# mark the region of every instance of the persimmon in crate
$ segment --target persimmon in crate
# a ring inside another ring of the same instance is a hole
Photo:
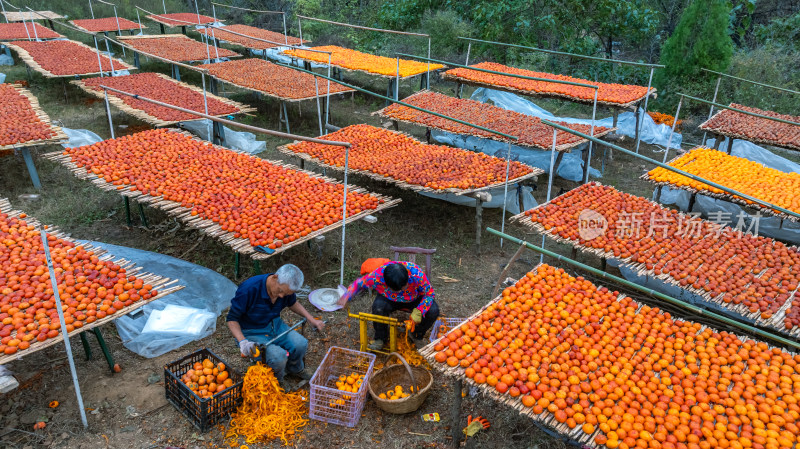
[[[201,432],[206,432],[235,410],[242,401],[242,391],[243,379],[241,375],[230,367],[219,357],[211,351],[205,348],[166,365],[164,374],[166,399],[185,415]]]

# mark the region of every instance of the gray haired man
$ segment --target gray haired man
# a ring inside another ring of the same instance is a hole
[[[312,317],[297,299],[295,293],[303,285],[304,275],[299,268],[291,264],[287,264],[280,267],[275,273],[255,276],[248,279],[241,284],[231,302],[231,306],[227,316],[227,326],[238,342],[241,353],[245,356],[254,356],[256,344],[265,344],[288,329],[287,325],[280,317],[281,311],[286,308],[307,319],[308,323],[320,331],[324,328],[324,323]],[[282,385],[285,374],[306,380],[310,379],[311,375],[304,371],[304,359],[309,341],[296,331],[291,331],[270,344],[266,349],[266,361]]]

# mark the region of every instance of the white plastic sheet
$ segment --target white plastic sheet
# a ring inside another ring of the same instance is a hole
[[[225,140],[223,146],[252,154],[256,154],[266,150],[266,141],[257,141],[254,133],[235,131],[223,126]],[[204,140],[211,141],[209,134],[211,127],[211,121],[206,119],[194,121],[182,122],[178,125],[191,132]]]
[[[0,84],[4,83],[6,78],[6,75],[4,73],[0,73]]]
[[[724,218],[735,226],[738,222],[738,217],[742,216],[745,229],[754,228],[753,221],[755,217],[736,204],[727,201],[698,194],[695,201],[692,211],[698,212],[704,217],[715,216],[719,222]],[[795,172],[800,173],[800,165],[773,153],[751,142],[735,139],[730,154],[760,163],[768,167],[788,173]],[[770,216],[760,215],[758,219],[758,234],[795,244],[800,244],[800,223],[793,222]],[[680,210],[687,211],[691,194],[684,190],[663,187],[660,199],[661,204],[675,204]],[[715,139],[707,139],[706,146],[714,147]],[[727,139],[721,143],[720,148],[727,148]]]
[[[202,338],[214,332],[216,325],[216,318],[228,306],[237,288],[236,284],[212,270],[172,257],[156,253],[98,242],[87,242],[105,249],[116,258],[123,258],[133,262],[147,272],[151,272],[172,279],[177,279],[185,288],[146,305],[134,312],[114,320],[124,347],[144,357],[153,358],[178,348],[192,341]],[[205,325],[199,334],[192,330],[192,323],[186,323],[186,327],[192,333],[160,332],[142,333],[152,313],[157,310],[165,310],[169,305],[200,310],[214,316],[209,325]]]
[[[506,205],[506,210],[513,214],[518,214],[521,212],[519,202],[520,193],[522,194],[522,198],[524,210],[528,210],[538,205],[532,194],[532,188],[527,186],[519,186],[515,184],[509,184]],[[450,193],[440,194],[424,192],[420,192],[421,195],[428,197],[437,199],[464,206],[476,207],[476,199],[462,195],[455,195]],[[485,191],[491,195],[491,200],[482,204],[482,208],[499,208],[503,206],[504,187],[499,187]]]
[[[5,46],[2,46],[3,52],[3,54],[0,54],[0,65],[13,66],[14,64],[13,56],[12,55],[9,48]],[[0,83],[2,83],[1,79]]]
[[[263,56],[266,50],[266,57],[271,60],[278,62],[285,65],[293,65],[300,67],[304,67],[304,61],[298,60],[293,64],[292,57],[282,54],[282,52],[295,47],[277,47],[264,50],[252,50],[252,53],[259,56]],[[327,68],[328,64],[322,64],[311,62],[311,68]],[[312,48],[307,46],[298,46],[301,48]]]
[[[198,338],[209,330],[213,331],[215,324],[216,314],[197,308],[180,306],[172,304],[168,304],[163,310],[153,310],[146,322],[140,334],[169,334],[179,336],[185,336],[191,338]]]
[[[471,99],[486,103],[491,103],[498,107],[549,120],[569,123],[591,125],[591,119],[582,119],[567,117],[558,117],[527,99],[512,93],[483,88],[479,88],[472,94]],[[656,124],[651,117],[640,108],[639,111],[641,123],[640,139],[646,143],[664,146],[668,143],[671,130],[670,126]],[[631,137],[635,137],[635,128],[636,118],[633,112],[624,112],[618,115],[617,133]],[[613,116],[595,120],[595,126],[612,127],[613,123]],[[682,134],[674,133],[670,146],[674,148],[678,146],[682,140]]]
[[[73,148],[88,145],[102,141],[103,139],[96,134],[88,130],[72,129],[61,127],[62,131],[68,136],[68,142],[61,144],[65,148]]]

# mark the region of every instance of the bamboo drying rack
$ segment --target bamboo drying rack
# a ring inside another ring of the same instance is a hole
[[[169,215],[185,223],[188,227],[198,230],[232,248],[235,252],[245,254],[255,260],[264,260],[289,249],[335,229],[341,226],[342,220],[310,233],[306,236],[275,249],[272,254],[258,253],[246,238],[237,238],[233,232],[225,231],[213,220],[192,215],[192,209],[187,208],[176,202],[140,193],[128,185],[121,188],[108,182],[87,170],[78,166],[72,162],[70,156],[61,152],[54,152],[43,156],[66,166],[77,178],[88,180],[105,191],[115,191],[126,197],[162,210]],[[383,202],[375,209],[366,210],[350,216],[345,220],[345,224],[355,221],[397,205],[401,200],[369,192],[362,188],[350,187],[347,192],[370,194]],[[289,164],[278,161],[266,160],[268,163],[302,173],[329,183],[341,185],[336,179],[325,177]],[[207,143],[185,132],[174,130],[170,130],[184,135],[198,142]],[[212,145],[217,148],[242,154],[246,153]]]
[[[611,252],[585,246],[575,241],[564,238],[546,229],[539,223],[532,221],[528,212],[543,208],[551,204],[552,200],[510,218],[511,222],[515,221],[543,235],[547,236],[556,242],[574,247],[582,252],[592,254],[600,258],[617,260],[625,267],[630,269],[640,276],[646,276],[656,279],[669,285],[677,287],[692,293],[702,298],[704,302],[721,311],[739,319],[743,318],[756,324],[770,328],[786,335],[800,336],[800,328],[790,332],[783,325],[783,320],[787,311],[796,297],[800,286],[790,293],[788,298],[774,314],[768,319],[761,318],[761,311],[753,313],[745,306],[741,304],[726,304],[723,300],[724,294],[713,297],[706,290],[695,288],[690,285],[683,286],[667,273],[658,274],[647,268],[644,263],[635,262],[630,258],[622,258]],[[681,219],[688,220],[694,217],[678,212]],[[708,222],[713,226],[725,227],[722,225]],[[652,203],[660,207],[657,203]]]
[[[134,262],[123,259],[117,259],[112,262],[126,269],[127,275],[133,275],[150,285],[158,291],[158,295],[145,301],[139,301],[103,318],[87,324],[69,333],[70,337],[103,325],[159,299],[184,288],[184,286],[173,285],[180,281],[166,278],[150,273],[142,272],[142,267],[134,268]],[[63,341],[61,333],[56,337],[50,338],[44,342],[32,341],[29,348],[11,355],[0,355],[0,365],[16,360],[39,351]],[[21,211],[14,210],[7,199],[0,198],[0,212],[16,218],[20,217]],[[112,261],[113,257],[105,250],[101,248],[96,248],[88,244],[81,244],[87,251],[91,251],[102,260]],[[56,228],[49,227],[47,233],[60,239],[79,245],[78,243]],[[40,222],[30,217],[23,219],[31,225],[38,226]]]
[[[208,64],[198,67],[198,68],[207,70],[209,75],[214,79],[242,89],[257,93],[286,102],[297,102],[316,99],[317,98],[323,98],[327,96],[325,92],[320,92],[320,94],[301,98],[293,98],[282,96],[278,94],[242,85],[213,73],[212,66],[216,64]],[[260,59],[252,59],[253,62],[266,63],[269,70],[292,70],[279,65],[274,64]],[[355,92],[355,89],[347,88],[345,90],[330,92],[330,96],[347,93]],[[302,72],[292,71],[298,77],[306,76],[313,77]],[[331,81],[331,86],[340,84]],[[223,64],[226,62],[222,62],[218,64]]]
[[[579,103],[593,104],[593,98],[582,98],[560,93],[550,92],[539,92],[531,90],[527,90],[470,80],[445,72],[441,75],[443,80],[454,82],[475,87],[480,87],[503,91],[532,97],[555,98],[559,98]],[[634,110],[637,104],[649,96],[656,98],[656,88],[651,88],[647,93],[631,101],[624,103],[619,103],[597,100],[597,104],[613,108]]]
[[[35,113],[38,118],[55,132],[55,136],[47,139],[37,140],[17,143],[9,145],[0,146],[0,151],[4,151],[33,146],[61,143],[69,137],[62,131],[61,127],[54,125],[49,117],[40,106],[37,99],[29,90],[17,85],[11,84],[17,92],[27,98],[30,104],[31,108]]]
[[[679,186],[673,183],[661,182],[657,182],[651,179],[648,172],[640,176],[640,179],[650,182],[658,188],[667,187],[684,190],[694,195],[698,194],[731,202],[743,206],[748,207],[775,217],[797,223],[800,222],[800,218],[784,213],[756,203],[749,202],[737,196],[725,193],[716,193],[706,190],[700,190],[687,186]],[[682,155],[679,155],[667,162],[668,166],[674,164]]]
[[[475,133],[462,133],[440,127],[428,125],[414,120],[396,118],[386,113],[386,109],[396,105],[391,105],[370,114],[377,115],[383,118],[438,130],[440,131],[481,138],[486,138],[503,142],[510,142],[515,145],[532,148],[542,149],[549,151],[552,149],[552,145],[539,145],[532,143],[523,143],[519,141],[512,141],[502,136],[494,134],[490,136],[483,135],[479,135]],[[581,139],[575,143],[556,145],[555,150],[563,152],[569,152],[574,148],[587,142],[589,140]],[[611,128],[605,128],[602,132],[595,131],[594,137],[599,138],[611,133],[618,129],[613,127]],[[403,101],[407,102],[416,96],[435,92],[425,89],[405,98]],[[492,108],[496,106],[486,104],[486,108]],[[548,125],[541,124],[544,128]],[[463,100],[467,102],[472,100]],[[569,124],[564,125],[569,127]]]
[[[348,172],[362,175],[371,179],[390,183],[394,184],[403,189],[419,192],[438,194],[450,193],[457,195],[468,195],[502,186],[507,182],[504,181],[495,183],[482,187],[470,189],[458,189],[454,188],[440,189],[435,189],[415,184],[411,184],[394,178],[377,174],[371,171],[356,169],[349,167]],[[342,172],[345,168],[327,163],[306,153],[295,152],[288,147],[292,146],[301,142],[296,141],[292,143],[280,146],[277,148],[279,152],[289,155],[295,156],[307,161],[313,162],[323,167]],[[518,183],[530,178],[536,177],[544,173],[544,171],[536,167],[525,166],[531,169],[531,173],[514,178],[508,179],[508,184]],[[384,130],[384,131],[406,136],[415,140],[412,136],[398,131]],[[471,153],[471,151],[454,148],[455,149]],[[505,162],[503,159],[498,158],[498,160]],[[418,141],[417,142],[423,145],[427,145]]]
[[[388,75],[372,72],[362,69],[353,69],[331,61],[331,66],[349,72],[359,72],[374,76],[395,80],[398,77],[395,75]],[[305,58],[289,54],[284,51],[281,54],[295,59],[312,63],[327,65],[327,61],[310,59]],[[399,77],[400,80],[406,80],[423,74],[428,73],[427,67],[426,69],[421,70],[417,73]],[[431,69],[431,72],[447,68],[442,66],[441,68]],[[305,49],[295,49],[302,52]],[[316,50],[313,46],[310,50]],[[392,59],[394,58],[383,57],[387,59]],[[401,60],[401,63],[408,60]],[[337,47],[345,49],[350,50],[343,47]],[[381,57],[376,55],[369,55],[374,56]]]
[[[181,122],[201,120],[203,118],[189,118],[185,120],[170,121],[166,121],[154,116],[143,110],[128,105],[121,96],[109,91],[108,97],[109,103],[127,114],[131,115],[156,127],[160,127],[171,126]],[[238,112],[229,113],[214,115],[217,117],[254,112],[258,109],[226,98],[207,93],[208,100],[215,100],[236,108]],[[94,88],[87,86],[85,82],[81,80],[70,81],[85,92],[100,99],[105,98],[102,88]],[[189,84],[175,80],[159,72],[158,76],[166,81],[173,83],[177,87],[188,89],[198,94],[202,97],[203,90]]]
[[[568,426],[555,420],[555,416],[546,409],[540,414],[533,413],[532,409],[523,405],[521,400],[522,396],[514,398],[507,394],[501,394],[494,388],[485,383],[480,385],[465,375],[465,369],[459,366],[453,367],[435,361],[435,347],[446,334],[444,334],[421,349],[420,353],[429,363],[433,368],[445,376],[455,381],[460,387],[462,380],[483,395],[492,399],[499,403],[513,408],[523,415],[531,419],[536,423],[544,425],[555,430],[562,436],[574,441],[586,447],[599,449],[605,447],[597,445],[594,441],[595,436],[603,432],[598,428],[591,435],[583,432],[580,425],[571,430]],[[470,322],[479,316],[491,306],[502,299],[502,295],[498,295],[463,322]],[[460,391],[457,390],[458,396],[455,400],[456,411],[460,417]],[[702,325],[695,335],[700,334],[709,329],[717,331],[710,326]],[[735,336],[742,341],[750,340],[752,337],[744,337],[733,332],[727,333]],[[636,315],[640,312],[644,304],[638,301],[632,300],[637,306]],[[618,302],[629,295],[619,294],[616,300]],[[530,270],[535,272],[542,263]],[[782,349],[781,350],[793,355],[793,352]],[[461,434],[456,429],[452,435]],[[770,349],[776,348],[768,344]],[[597,283],[593,282],[595,286],[600,287]]]
[[[57,75],[42,67],[28,51],[12,43],[5,42],[4,45],[15,50],[23,61],[32,69],[40,73],[47,78],[65,78],[79,76],[94,75],[101,74],[100,70],[96,70],[100,68],[95,62],[95,67],[94,71],[89,71],[82,73],[77,73],[62,75]],[[101,57],[109,60],[113,60],[113,70],[117,71],[122,70],[133,70],[137,68],[120,60],[101,55]],[[80,42],[70,40],[73,44],[86,49],[97,55],[97,50],[86,45]],[[101,73],[112,71],[109,63],[109,69]],[[50,43],[55,41],[46,41]]]
[[[187,45],[202,46],[204,50],[207,50],[207,45],[190,38],[182,34],[165,34],[161,35],[124,36],[118,36],[119,41],[125,43],[128,48],[146,55],[169,63],[176,62],[183,62],[185,63],[203,61],[207,58],[185,60],[173,59],[169,59],[167,56],[148,53],[136,47],[135,42],[138,41],[152,39],[154,40],[179,39],[185,40]],[[227,58],[241,57],[242,55],[231,50],[223,49],[216,49],[219,53],[219,57],[229,57]],[[217,58],[217,52],[212,57]]]

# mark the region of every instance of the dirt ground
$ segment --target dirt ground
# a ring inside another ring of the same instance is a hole
[[[201,348],[210,348],[241,373],[247,369],[225,326],[224,312],[213,335],[157,358],[143,359],[124,348],[114,326],[106,325],[102,330],[121,372],[111,373],[94,338],[89,335],[94,357],[87,361],[78,337],[71,341],[89,424],[88,430],[82,427],[64,349],[61,343],[9,364],[22,386],[0,397],[0,447],[17,448],[200,448],[225,446],[220,429],[201,434],[164,397],[164,365]],[[377,215],[377,224],[358,222],[347,227],[346,281],[352,281],[363,258],[387,256],[390,245],[436,248],[431,278],[444,317],[467,317],[487,302],[499,275],[516,247],[507,243],[501,250],[498,239],[485,232],[485,226],[500,228],[501,211],[484,209],[481,253],[475,249],[475,210],[424,197],[355,175],[351,183],[404,200],[400,205]],[[8,197],[16,207],[79,238],[96,240],[172,255],[215,270],[239,283],[253,272],[249,262],[242,263],[242,277],[234,279],[232,251],[217,242],[185,227],[155,209],[146,209],[149,227],[143,227],[134,211],[134,226],[127,227],[121,198],[74,178],[65,168],[42,158],[35,159],[44,188],[38,193],[31,187],[21,154],[0,154],[0,197]],[[558,448],[566,444],[542,431],[517,413],[480,396],[464,399],[462,423],[450,422],[451,384],[435,373],[433,390],[419,411],[401,416],[383,413],[368,399],[359,424],[353,429],[311,421],[294,442],[298,448],[337,447],[450,447],[449,427],[466,425],[466,414],[481,415],[492,421],[492,428],[476,436],[479,448]],[[75,129],[90,129],[105,138],[110,135],[103,105],[61,80],[48,80],[35,73],[29,76],[20,64],[2,69],[10,82],[27,79],[47,114],[64,126]],[[311,288],[336,286],[339,278],[339,231],[328,233],[320,252],[301,246],[261,263],[265,273],[288,261],[302,267]],[[358,323],[339,313],[319,313],[329,322],[324,333],[307,332],[310,343],[306,364],[314,370],[330,346],[358,347]],[[602,181],[631,193],[649,196],[653,189],[637,178],[650,166],[619,152],[608,159]],[[381,124],[370,114],[384,104],[363,94],[347,95],[331,102],[331,122],[340,126],[356,123]],[[226,87],[225,96],[258,107],[258,112],[238,121],[274,129],[278,128],[278,102]],[[316,104],[306,101],[289,109],[293,133],[316,136]],[[145,124],[114,110],[112,117],[118,136],[149,128]],[[508,276],[517,279],[539,262],[539,256],[529,251],[511,267]],[[545,101],[543,105],[556,113],[587,116],[590,108]],[[379,93],[385,92],[385,81],[354,74],[345,79]],[[279,154],[274,147],[287,141],[267,137],[267,151],[259,156],[294,163],[298,160]],[[505,231],[522,238],[541,243],[540,236],[508,222]],[[545,201],[547,178],[531,181],[537,201]],[[166,63],[144,62],[143,70],[169,73]],[[573,188],[578,184],[556,178],[553,194]],[[362,297],[353,304],[353,311],[369,311],[369,299]],[[421,413],[440,412],[441,422],[422,422]],[[409,95],[418,85],[417,79],[402,85],[401,96]],[[641,153],[660,159],[655,147],[643,143]],[[401,124],[401,129],[422,138],[424,129]],[[434,82],[434,89],[452,94],[453,85]],[[577,259],[599,267],[599,260],[578,254]],[[184,73],[184,80],[200,86],[198,75]],[[569,255],[565,248],[548,241],[547,248]],[[47,421],[45,430],[31,430],[36,421]],[[22,200],[19,195],[39,193],[37,200]],[[38,154],[60,150],[52,146],[38,149]],[[53,400],[61,402],[54,410],[47,406]],[[620,144],[632,149],[631,138]],[[279,441],[262,447],[279,447]],[[287,311],[286,321],[296,319]],[[599,156],[592,162],[599,169]]]

